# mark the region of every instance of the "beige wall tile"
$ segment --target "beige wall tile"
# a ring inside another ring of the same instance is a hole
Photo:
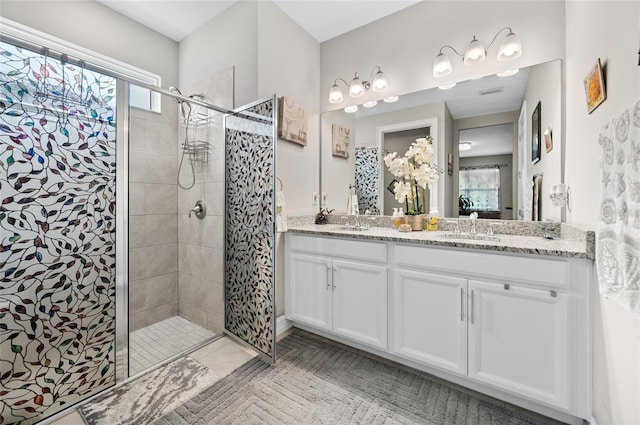
[[[130,150],[145,151],[145,122],[142,118],[136,117],[131,117],[129,124],[129,144]]]
[[[221,310],[218,312],[207,311],[207,323],[206,328],[216,333],[222,333],[224,330],[224,310]]]
[[[178,261],[180,271],[197,277],[214,280],[215,281],[222,282],[222,251],[217,249],[181,244],[179,252],[179,257]]]
[[[144,215],[146,207],[146,188],[144,183],[129,183],[129,215]]]
[[[178,131],[176,127],[154,122],[148,122],[146,123],[145,142],[145,149],[149,152],[158,153],[176,156],[178,153]]]
[[[178,300],[178,283],[177,272],[145,279],[146,297],[146,302],[147,308],[154,308],[165,304],[169,304]]]
[[[159,214],[175,214],[178,208],[177,203],[177,185],[153,184],[146,184],[146,214],[150,215]]]
[[[135,313],[141,312],[147,308],[146,296],[147,292],[146,287],[146,282],[143,278],[143,280],[130,280],[129,287],[129,310],[130,314]]]
[[[178,232],[177,223],[177,214],[166,214],[162,215],[146,215],[146,245],[153,245],[173,243],[177,243],[177,236]]]
[[[152,308],[145,311],[147,318],[147,326],[169,318],[178,315],[178,305],[177,301],[172,303]]]
[[[187,274],[182,271],[179,274],[179,300],[195,307],[205,309],[206,307],[208,285],[208,281],[202,278]]]
[[[129,216],[129,248],[135,248],[144,247],[146,243],[146,221],[145,216]]]
[[[214,183],[205,183],[205,200],[211,200],[207,203],[208,209],[207,213],[213,215],[219,215],[221,216],[224,212],[224,184],[220,182]]]
[[[206,217],[202,220],[204,225],[201,234],[201,245],[206,247],[220,249],[224,248],[224,224],[222,216],[216,216],[212,215]]]
[[[151,324],[147,319],[147,315],[145,311],[139,312],[133,312],[129,311],[129,333],[142,328]]]
[[[173,244],[155,245],[144,248],[146,256],[147,265],[146,266],[146,273],[145,277],[152,277],[177,272],[177,253],[178,251],[177,244]]]
[[[147,153],[145,162],[146,166],[146,173],[144,181],[148,183],[173,184],[177,184],[177,168],[178,166],[176,156],[153,153]]]
[[[144,152],[135,150],[131,150],[129,158],[129,183],[143,183],[146,181],[147,165],[147,154]]]
[[[147,272],[146,248],[133,248],[129,250],[129,280],[139,280],[145,277]]]
[[[204,309],[198,308],[186,302],[180,301],[179,304],[179,312],[180,316],[206,329],[207,323],[207,313]]]

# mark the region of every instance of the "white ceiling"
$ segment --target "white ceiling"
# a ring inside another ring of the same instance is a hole
[[[354,1],[340,0],[274,0],[275,4],[317,40],[322,42],[384,17],[423,0],[358,0]],[[144,0],[96,0],[104,5],[176,41],[180,41],[214,17],[239,0],[166,0],[162,1]]]
[[[460,151],[459,155],[461,158],[472,157],[511,154],[513,153],[513,124],[503,124],[484,127],[461,130],[459,134],[460,143],[465,142],[471,143],[471,149],[466,151]]]

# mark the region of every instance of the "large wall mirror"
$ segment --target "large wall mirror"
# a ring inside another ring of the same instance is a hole
[[[549,196],[552,187],[563,181],[562,124],[562,65],[560,59],[521,69],[514,75],[506,77],[491,76],[463,82],[448,90],[430,89],[403,95],[394,103],[379,102],[372,108],[359,107],[356,113],[346,113],[343,109],[322,113],[321,174],[321,190],[325,202],[323,206],[341,213],[345,213],[351,185],[356,186],[361,212],[389,215],[392,208],[404,206],[396,202],[389,188],[393,181],[382,160],[384,152],[396,152],[402,156],[415,138],[430,135],[434,138],[434,159],[443,171],[437,184],[427,194],[426,211],[435,206],[443,216],[451,217],[464,216],[476,211],[480,218],[534,220],[562,220],[561,208],[552,206]],[[544,135],[537,162],[532,156],[532,127],[539,124]],[[337,128],[349,138],[338,141],[347,149],[338,156],[333,154],[332,146]],[[535,115],[536,123],[532,123],[532,115],[539,102],[543,108]],[[538,182],[534,193],[534,175]]]

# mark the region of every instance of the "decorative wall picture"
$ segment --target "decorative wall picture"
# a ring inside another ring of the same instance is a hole
[[[532,145],[531,150],[531,159],[533,165],[540,161],[541,157],[541,102],[538,103],[532,115],[531,125],[532,131],[532,136],[531,141]]]
[[[308,122],[306,110],[289,98],[285,97],[279,98],[278,137],[299,144],[303,146],[307,146],[307,136]]]
[[[600,59],[598,58],[594,66],[587,75],[584,80],[584,84],[586,96],[588,113],[590,113],[598,107],[606,98],[606,92]]]
[[[545,131],[544,133],[544,137],[546,150],[547,153],[551,151],[553,149],[553,145],[552,130],[549,126]]]
[[[348,128],[342,127],[336,124],[332,124],[332,155],[345,158],[349,158],[349,153],[348,149],[350,144],[350,129]]]

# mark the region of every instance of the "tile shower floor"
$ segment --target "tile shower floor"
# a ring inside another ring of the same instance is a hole
[[[215,336],[214,332],[205,329],[179,316],[178,315],[130,333],[129,343],[130,353],[130,376],[133,376],[159,363],[188,349],[198,345]]]

